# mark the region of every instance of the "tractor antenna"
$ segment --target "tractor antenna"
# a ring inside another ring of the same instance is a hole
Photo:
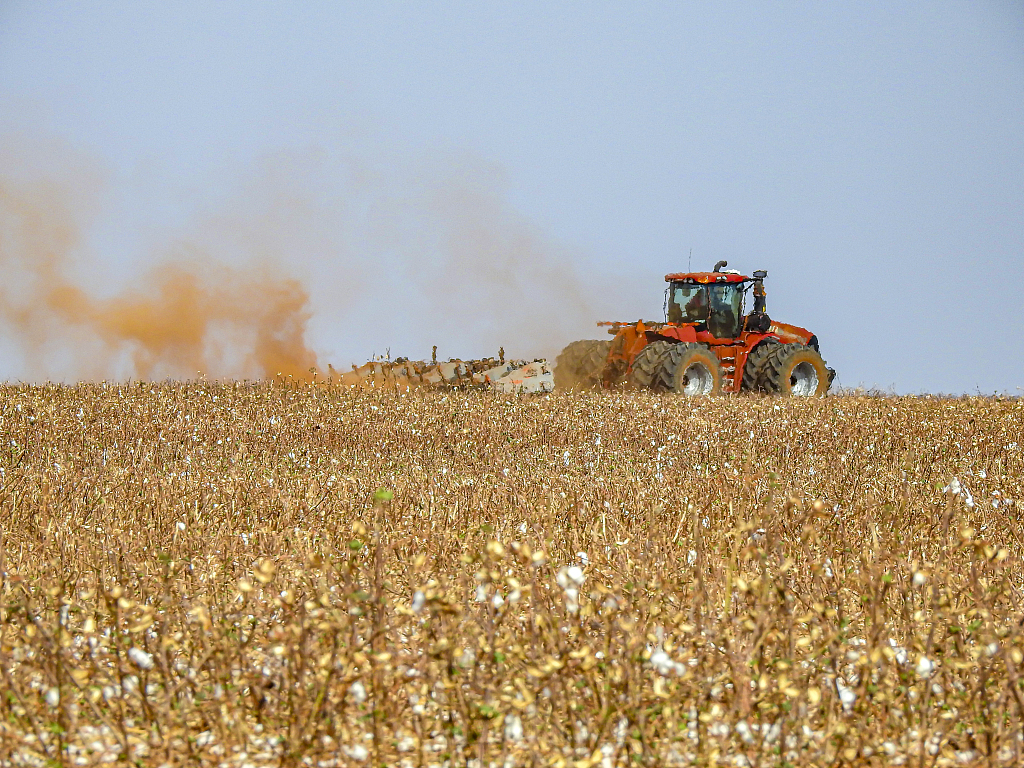
[[[688,267],[688,272],[692,270],[692,247],[691,247],[689,252]]]

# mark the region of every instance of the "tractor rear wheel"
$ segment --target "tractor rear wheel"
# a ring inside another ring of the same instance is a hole
[[[831,385],[832,376],[820,354],[812,348],[799,344],[782,344],[772,349],[763,362],[761,374],[758,384],[764,391],[790,396],[824,396]]]
[[[667,341],[655,341],[646,345],[634,359],[627,380],[633,385],[640,388],[662,391],[668,386],[667,382],[663,382],[663,373],[666,358],[674,344]]]
[[[717,394],[721,392],[723,373],[718,358],[705,346],[698,343],[657,341],[649,344],[638,354],[633,364],[630,377],[634,384],[659,392],[668,392],[687,395]]]
[[[634,384],[659,392],[672,392],[689,395],[702,394],[717,394],[722,391],[722,367],[714,352],[704,345],[687,342],[654,341],[643,348],[633,361],[633,368],[629,375]]]
[[[672,345],[666,358],[663,370],[663,379],[667,384],[666,391],[690,396],[720,394],[722,387],[724,375],[719,359],[709,348],[704,345],[684,342]]]
[[[747,357],[743,372],[741,387],[742,391],[761,391],[759,384],[766,358],[781,344],[775,339],[770,337],[763,340],[751,350]]]
[[[568,344],[557,357],[555,362],[554,377],[555,387],[559,389],[578,388],[591,388],[599,386],[611,346],[612,341],[594,340],[580,340]]]

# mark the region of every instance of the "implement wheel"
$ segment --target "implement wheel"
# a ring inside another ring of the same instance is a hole
[[[554,373],[554,384],[557,389],[582,388],[594,388],[601,384],[602,376],[611,346],[612,341],[594,340],[580,340],[568,344],[556,358]]]
[[[822,396],[826,394],[831,384],[833,375],[818,352],[812,348],[799,344],[784,344],[773,348],[764,360],[758,384],[764,391],[789,396]]]

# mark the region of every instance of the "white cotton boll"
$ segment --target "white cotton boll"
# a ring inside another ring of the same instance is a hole
[[[483,603],[487,601],[487,592],[486,588],[482,583],[476,587],[474,599],[475,603]]]
[[[588,553],[580,551],[576,553],[581,563],[585,566],[589,564],[589,557]]]
[[[505,601],[500,594],[496,593],[492,599],[491,603],[494,609],[498,609],[502,607]]]
[[[522,522],[519,527],[519,529],[518,529],[520,533],[526,533],[528,530],[527,524],[524,522]]]
[[[52,708],[56,708],[60,702],[60,693],[59,689],[55,687],[51,687],[46,693],[44,697],[47,704]]]
[[[513,743],[522,741],[523,737],[523,729],[522,722],[519,716],[515,714],[510,714],[505,717],[504,724],[504,731],[505,739]]]
[[[348,691],[349,697],[353,703],[360,704],[366,701],[367,697],[367,693],[364,685],[361,681],[357,680],[350,685]]]
[[[927,657],[922,655],[918,660],[915,669],[917,675],[922,678],[927,678],[931,676],[935,669],[935,663]]]
[[[689,549],[687,557],[687,564],[692,565],[696,563],[698,552],[693,549]]]
[[[425,595],[422,590],[417,590],[414,594],[411,604],[411,609],[414,613],[418,613],[425,607]]]
[[[133,663],[141,669],[146,670],[153,668],[154,664],[154,660],[153,655],[148,653],[137,647],[132,647],[128,652],[128,656]]]
[[[365,746],[358,744],[351,746],[347,746],[343,748],[344,753],[353,760],[361,762],[366,760],[369,756],[369,752]]]
[[[750,744],[754,743],[755,739],[750,726],[745,720],[740,720],[735,727],[737,732],[745,743]]]
[[[556,573],[555,579],[558,586],[564,589],[568,588],[570,582],[569,581],[567,572],[567,568],[563,567]]]
[[[652,667],[662,676],[667,677],[684,674],[685,666],[671,658],[665,650],[659,646],[652,651],[649,661]]]
[[[568,467],[570,463],[570,453],[567,449],[563,454],[564,466]]]
[[[718,738],[723,738],[728,736],[731,730],[729,725],[724,722],[717,722],[708,727],[708,732],[710,736]]]
[[[627,718],[624,717],[620,718],[615,727],[613,732],[613,736],[617,745],[622,746],[625,741],[626,736],[628,732],[628,728],[629,722]]]
[[[855,692],[846,683],[841,677],[837,677],[835,683],[838,695],[843,708],[845,712],[850,712],[857,698]]]
[[[901,665],[905,665],[908,660],[908,656],[906,650],[901,646],[896,643],[897,642],[890,637],[889,643],[894,652],[894,656],[897,662]]]
[[[564,589],[564,594],[566,602],[566,606],[570,613],[576,613],[579,609],[578,598],[579,594],[578,590],[572,587]]]
[[[954,477],[947,486],[943,488],[943,493],[949,493],[955,495],[960,495],[961,491],[961,485],[958,478]]]
[[[919,571],[914,573],[912,581],[914,587],[918,587],[922,586],[926,583],[927,579],[924,573]]]

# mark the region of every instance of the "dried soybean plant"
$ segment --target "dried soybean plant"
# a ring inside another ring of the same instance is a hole
[[[1024,408],[1019,400],[847,396],[803,401],[754,398],[685,399],[628,393],[511,397],[482,392],[372,392],[281,382],[5,387],[0,400],[0,676],[0,765],[180,764],[256,766],[430,765],[911,765],[1016,764],[1021,759],[1024,706],[1020,551]]]

